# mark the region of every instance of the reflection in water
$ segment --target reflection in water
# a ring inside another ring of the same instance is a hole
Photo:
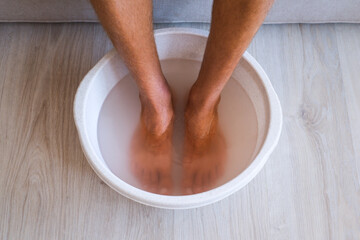
[[[201,143],[196,143],[190,139],[184,137],[184,109],[188,92],[192,84],[196,79],[201,63],[197,61],[178,59],[170,59],[161,62],[163,71],[174,93],[175,118],[173,131],[157,142],[149,140],[148,136],[142,131],[140,122],[140,104],[137,87],[130,75],[125,76],[111,91],[103,104],[98,121],[98,137],[101,153],[106,163],[112,172],[122,180],[138,188],[152,192],[173,195],[180,195],[201,192],[217,187],[231,180],[245,169],[252,161],[257,141],[257,120],[255,110],[250,99],[242,87],[235,80],[230,79],[223,92],[218,111],[219,117],[219,122],[214,129],[214,135],[206,141]],[[221,126],[221,133],[216,127]]]

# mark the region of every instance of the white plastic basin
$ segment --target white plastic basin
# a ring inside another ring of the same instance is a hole
[[[220,115],[228,115],[229,122],[223,121],[228,133],[234,135],[228,139],[233,145],[233,156],[229,161],[231,165],[226,176],[222,178],[216,187],[208,191],[191,195],[177,195],[173,196],[156,194],[144,190],[122,177],[126,172],[126,157],[119,157],[126,148],[110,148],[106,150],[100,147],[99,136],[99,116],[109,94],[112,90],[121,93],[120,88],[130,88],[121,90],[127,96],[119,96],[119,105],[114,111],[113,121],[120,123],[111,127],[111,120],[108,129],[114,128],[111,141],[115,141],[119,146],[128,142],[133,123],[122,124],[130,114],[126,109],[127,105],[120,101],[127,101],[134,102],[132,111],[134,115],[140,111],[136,89],[134,83],[118,85],[129,72],[118,54],[113,49],[97,63],[84,78],[77,91],[74,104],[74,117],[80,140],[84,153],[89,163],[98,176],[115,191],[135,201],[148,205],[161,208],[179,209],[199,207],[221,200],[243,187],[257,175],[267,161],[269,156],[277,144],[280,135],[282,124],[282,113],[280,103],[268,77],[256,60],[247,51],[239,62],[229,82],[224,90],[219,110]],[[155,38],[160,60],[164,69],[169,65],[165,62],[174,59],[180,59],[186,66],[186,61],[196,62],[191,71],[196,71],[189,75],[188,79],[168,79],[174,91],[184,92],[194,81],[205,49],[208,32],[203,30],[179,28],[155,30]],[[245,99],[245,95],[249,99],[249,103],[254,110],[256,124],[252,124],[254,130],[247,126],[240,125],[246,123],[241,113],[244,103],[240,99]],[[246,142],[246,139],[253,139],[254,144],[245,147],[252,152],[246,156],[240,156],[243,151],[241,146],[236,146],[236,141],[241,138],[241,142]],[[163,69],[165,76],[171,70]],[[103,151],[113,151],[114,154]]]

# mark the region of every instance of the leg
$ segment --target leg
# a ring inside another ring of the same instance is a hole
[[[272,4],[273,0],[214,0],[212,15],[212,19],[211,28],[202,64],[197,80],[192,87],[190,92],[185,114],[186,128],[184,168],[185,173],[184,177],[183,186],[188,189],[191,185],[193,192],[203,191],[216,174],[219,174],[220,162],[224,158],[224,154],[216,154],[212,151],[211,156],[203,156],[207,153],[210,154],[210,150],[214,151],[214,146],[223,146],[214,142],[222,141],[220,132],[217,125],[217,106],[220,100],[220,94],[238,62],[260,26]],[[202,153],[195,149],[203,148]],[[212,155],[213,160],[210,160]]]
[[[142,105],[144,112],[144,118],[147,128],[156,134],[160,134],[164,132],[170,121],[173,115],[171,100],[171,96],[168,85],[162,73],[157,53],[153,34],[152,19],[152,0],[133,0],[129,1],[123,0],[90,0],[103,26],[107,32],[114,46],[121,55],[135,80],[139,88]]]
[[[152,0],[90,0],[103,26],[107,32],[114,46],[123,58],[138,86],[141,104],[142,107],[139,125],[134,135],[132,143],[132,160],[131,164],[134,172],[147,189],[155,192],[159,189],[169,188],[170,184],[171,156],[171,142],[173,111],[169,87],[162,73],[157,53],[153,34],[152,19]]]

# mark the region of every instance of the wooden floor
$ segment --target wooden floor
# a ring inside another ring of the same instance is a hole
[[[165,210],[144,206],[119,195],[102,182],[91,169],[82,152],[73,120],[72,109],[74,94],[82,78],[97,61],[111,48],[111,44],[99,24],[8,24],[0,24],[0,239],[198,239],[360,239],[360,25],[337,24],[315,25],[290,25],[262,26],[248,50],[260,63],[268,74],[280,99],[284,114],[284,125],[279,144],[264,168],[251,183],[235,194],[215,204],[192,210]],[[208,25],[198,24],[188,24],[184,26],[208,29]],[[171,25],[162,24],[156,27],[166,27]]]

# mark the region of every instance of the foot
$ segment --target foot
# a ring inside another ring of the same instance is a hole
[[[146,98],[140,95],[140,98],[142,107],[139,124],[134,134],[131,145],[131,168],[134,174],[140,182],[144,190],[160,194],[170,195],[172,192],[172,181],[171,177],[172,163],[172,139],[174,116],[170,91],[169,95],[165,94],[158,98],[157,102],[154,104]]]
[[[219,126],[217,108],[220,98],[219,96],[214,104],[200,104],[189,97],[185,113],[185,139],[184,146],[183,169],[183,175],[182,184],[183,194],[193,194],[203,192],[211,189],[216,183],[219,178],[223,173],[223,169],[226,158],[226,147],[225,140]]]

